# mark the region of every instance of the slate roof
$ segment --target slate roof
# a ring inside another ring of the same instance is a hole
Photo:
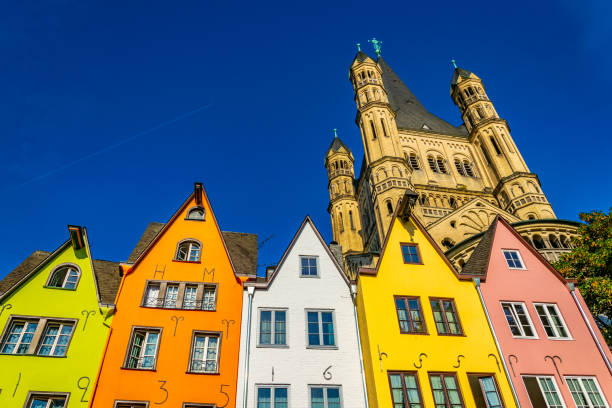
[[[361,51],[358,51],[358,52],[354,58],[353,61],[357,60],[358,62],[362,62],[369,58],[371,58],[370,57]]]
[[[36,250],[31,254],[14,269],[0,282],[0,296],[4,294],[25,277],[30,272],[44,261],[51,253],[46,251]]]
[[[352,154],[351,150],[337,137],[334,137],[334,138],[327,151],[333,150],[334,152],[338,151],[341,147],[343,147],[347,150],[349,154]]]
[[[94,259],[92,262],[101,302],[107,304],[114,304],[115,299],[121,280],[119,263],[108,261]]]
[[[467,70],[457,67],[459,68],[455,68],[451,82],[451,88],[455,86],[457,84],[460,77],[469,78],[473,75],[475,75],[473,73]]]
[[[222,235],[228,250],[233,265],[237,274],[256,276],[257,270],[258,238],[256,234],[222,231]],[[151,222],[147,227],[128,259],[127,263],[134,263],[145,250],[163,228],[165,224],[163,223]]]
[[[484,234],[468,260],[465,264],[460,272],[460,275],[469,275],[486,277],[494,237],[497,224],[500,216],[496,216],[493,222]]]
[[[422,131],[427,130],[438,133],[447,135],[467,137],[468,133],[464,125],[457,127],[430,113],[426,109],[397,75],[389,66],[384,59],[380,56],[378,63],[382,71],[382,75],[384,86],[388,93],[390,105],[396,113],[396,123],[399,128]],[[426,125],[429,129],[424,129],[422,125]]]
[[[121,279],[119,271],[119,264],[114,262],[98,260],[93,260],[92,262],[101,302],[108,304],[113,304]],[[4,278],[0,283],[0,296],[4,294],[16,285],[36,268],[49,258],[51,253],[46,251],[36,250]]]

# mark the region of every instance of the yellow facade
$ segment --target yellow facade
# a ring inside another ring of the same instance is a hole
[[[504,407],[517,407],[474,283],[470,280],[460,279],[423,227],[412,216],[404,221],[394,215],[377,269],[362,268],[357,279],[357,304],[365,371],[370,408],[393,407],[389,375],[390,371],[415,372],[420,386],[423,407],[435,407],[434,400],[430,383],[429,373],[455,373],[465,407],[476,407],[475,396],[469,383],[468,374],[486,374],[494,376]],[[395,300],[396,296],[419,297],[426,334],[401,334]],[[453,298],[462,331],[462,335],[439,335],[432,311],[430,298]],[[422,264],[404,264],[401,247],[402,243],[417,244]]]

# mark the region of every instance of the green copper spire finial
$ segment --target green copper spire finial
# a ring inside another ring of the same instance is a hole
[[[454,58],[451,60],[451,62],[456,70],[457,67],[458,68],[456,64],[456,62]]]
[[[337,128],[334,128],[333,130],[334,134],[334,138],[337,138],[338,136],[337,132]]]
[[[356,43],[357,47],[359,52],[361,52],[360,43]]]
[[[378,57],[379,56],[380,58],[381,52],[381,47],[382,41],[378,41],[374,36],[371,40],[368,40],[368,42],[372,43],[373,46]]]

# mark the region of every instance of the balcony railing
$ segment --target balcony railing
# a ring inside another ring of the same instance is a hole
[[[489,101],[488,96],[476,94],[464,99],[464,104],[467,105],[468,105],[476,101],[481,100],[485,101]]]
[[[211,301],[183,300],[182,305],[178,305],[178,302],[175,300],[169,300],[162,298],[156,298],[154,299],[146,299],[143,305],[144,307],[155,308],[175,309],[188,310],[203,310],[214,311],[216,307],[216,301]]]
[[[380,83],[378,79],[372,78],[365,78],[367,79],[362,79],[357,81],[357,86],[360,87],[369,84],[378,84]]]
[[[339,169],[337,170],[333,170],[333,171],[329,173],[329,179],[331,179],[337,176],[345,175],[348,176],[352,176],[353,174],[351,170],[347,169]]]

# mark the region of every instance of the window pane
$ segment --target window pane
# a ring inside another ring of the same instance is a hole
[[[578,379],[566,379],[569,388],[575,403],[576,403],[577,408],[588,408],[589,406],[586,397],[582,391]]]
[[[406,332],[410,331],[410,327],[408,319],[408,316],[405,299],[398,298],[395,302],[396,304],[396,308],[398,315],[400,330]]]
[[[502,406],[500,398],[497,391],[493,377],[484,377],[480,379],[480,380],[485,396],[487,403],[488,408],[497,408]]]
[[[327,388],[327,397],[328,407],[326,408],[340,408],[340,395],[339,388]]]
[[[324,399],[323,388],[313,388],[315,387],[311,388],[311,408],[325,408],[324,405]]]
[[[443,334],[448,333],[442,313],[441,301],[435,300],[431,300],[431,304],[432,310],[438,333]]]
[[[275,311],[275,317],[274,332],[275,330],[274,344],[281,345],[286,345],[286,311]]]
[[[516,320],[513,312],[513,308],[511,304],[506,304],[502,303],[502,308],[507,321],[511,331],[514,336],[521,336],[522,334],[521,330]]]
[[[558,336],[563,338],[568,337],[568,335],[563,323],[561,320],[559,315],[556,309],[553,305],[547,305],[547,308],[550,315],[552,319],[554,325],[557,331]]]
[[[257,408],[270,408],[271,406],[271,389],[269,388],[258,388],[257,404]]]
[[[333,322],[333,317],[331,312],[321,312],[322,323],[323,335],[323,344],[332,346],[335,345],[334,333]]]
[[[271,344],[271,332],[272,328],[271,324],[272,324],[271,320],[272,312],[270,311],[261,311],[260,324],[260,344]]]
[[[287,408],[288,406],[288,388],[278,387],[274,389],[274,408]]]
[[[155,307],[159,306],[158,300],[159,296],[159,285],[157,284],[149,284],[147,288],[146,298],[145,302],[145,306],[151,307]]]
[[[319,332],[319,327],[318,312],[308,312],[308,331],[309,345],[320,345]]]
[[[49,282],[49,286],[52,287],[62,287],[64,281],[67,273],[68,273],[68,269],[69,268],[65,267],[59,269],[54,272]]]

